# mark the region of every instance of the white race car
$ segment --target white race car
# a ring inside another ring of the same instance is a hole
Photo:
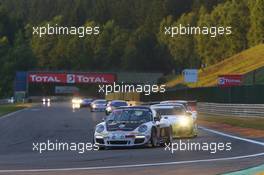
[[[107,106],[107,100],[101,99],[97,99],[99,100],[93,100],[95,101],[91,102],[90,107],[91,105],[90,109],[90,112],[101,111],[105,111],[105,110]]]
[[[178,100],[170,100],[166,101],[161,101],[160,104],[182,104],[185,108],[187,112],[191,112],[192,114],[193,119],[196,120],[197,118],[196,103],[197,103],[196,101],[192,101]]]
[[[197,136],[197,132],[198,132],[196,121],[193,117],[191,112],[187,111],[183,104],[157,104],[150,107],[153,113],[154,117],[158,117],[160,118],[160,122],[164,127],[168,127],[171,129],[172,137],[175,138],[193,137]]]
[[[159,122],[154,119],[151,109],[148,107],[136,106],[131,107],[123,107],[115,109],[106,119],[104,122],[98,124],[95,129],[94,137],[94,141],[100,148],[111,147],[118,147],[139,146],[148,145],[154,147],[158,146],[163,140],[168,141],[169,137],[163,129],[160,129]]]

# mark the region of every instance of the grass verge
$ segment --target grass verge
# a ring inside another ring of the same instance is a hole
[[[31,104],[24,103],[22,104],[14,104],[0,105],[0,117],[9,113],[17,111],[31,106]]]
[[[218,123],[227,124],[233,126],[244,128],[250,128],[260,130],[264,130],[264,117],[262,118],[251,118],[241,117],[237,117],[221,116],[204,114],[200,114],[198,118],[198,122],[200,121],[204,121]]]

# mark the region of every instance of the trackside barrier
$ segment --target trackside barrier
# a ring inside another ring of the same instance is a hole
[[[0,99],[0,105],[7,104],[9,103],[8,99]]]
[[[198,103],[198,113],[202,113],[216,115],[234,116],[241,117],[264,117],[264,104],[233,104],[215,103]]]

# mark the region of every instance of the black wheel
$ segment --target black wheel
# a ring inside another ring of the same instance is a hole
[[[99,146],[99,150],[105,150],[108,149],[104,146]]]
[[[157,133],[155,130],[156,129],[152,129],[151,136],[151,140],[150,138],[151,144],[152,147],[157,147],[158,146],[158,142]]]

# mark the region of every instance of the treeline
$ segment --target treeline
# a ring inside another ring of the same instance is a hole
[[[264,19],[264,0],[153,0],[149,1],[144,0],[31,0],[0,0],[0,96],[11,94],[15,70],[58,70],[107,71],[155,71],[169,73],[173,70],[179,71],[187,67],[199,68],[202,64],[209,65],[259,43],[263,43]],[[176,25],[179,24],[189,24],[193,26],[232,26],[232,36],[220,36],[216,38],[200,35],[177,36],[173,38],[165,37],[163,27],[167,25]],[[76,36],[45,36],[40,38],[32,35],[32,26],[49,24],[68,26],[100,26],[100,35],[81,37]]]

